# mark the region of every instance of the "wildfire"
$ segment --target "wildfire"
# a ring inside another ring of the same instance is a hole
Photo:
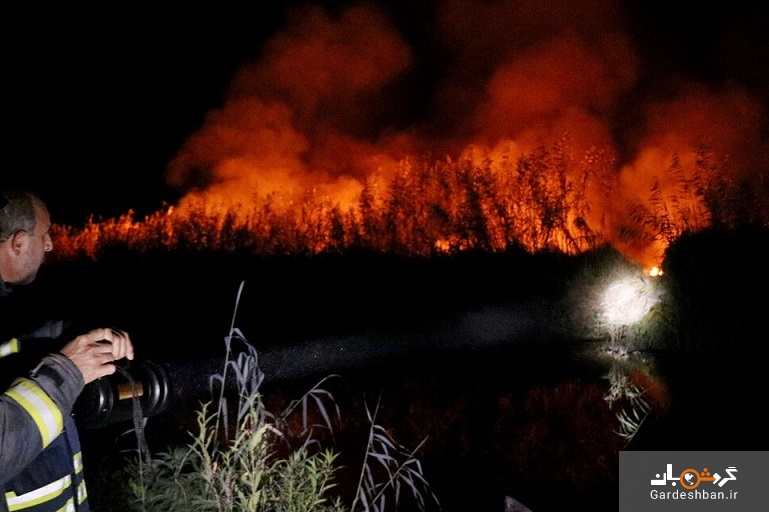
[[[763,194],[756,193],[757,207],[735,214],[746,169],[756,168],[752,148],[760,138],[760,104],[746,92],[735,87],[712,90],[691,84],[655,103],[638,107],[645,126],[630,127],[617,106],[637,86],[640,64],[629,38],[618,30],[607,34],[606,27],[619,26],[616,11],[600,3],[576,12],[537,5],[531,13],[516,2],[481,3],[456,0],[445,3],[436,15],[434,43],[466,67],[446,69],[431,95],[432,118],[415,120],[391,95],[413,89],[410,79],[415,60],[413,49],[382,11],[366,3],[331,14],[315,6],[294,10],[288,26],[267,41],[261,58],[244,64],[235,76],[220,107],[212,111],[168,164],[168,181],[188,194],[179,204],[138,220],[131,211],[117,219],[91,220],[83,229],[57,226],[59,257],[97,256],[103,248],[116,243],[140,250],[177,247],[306,254],[361,249],[425,255],[476,249],[496,252],[519,246],[529,251],[554,250],[575,254],[609,243],[658,277],[666,247],[684,232],[700,230],[715,221],[726,225],[742,222],[745,214],[769,226],[769,204]],[[614,133],[634,134],[621,145],[632,150],[618,151]],[[523,23],[531,15],[536,23]]]
[[[606,166],[606,154],[593,154],[575,161],[563,141],[555,145],[521,157],[516,161],[471,160],[428,162],[403,161],[389,181],[379,178],[368,180],[354,199],[343,196],[343,200],[308,189],[300,202],[273,195],[247,204],[213,194],[190,195],[181,203],[138,220],[132,211],[118,218],[100,221],[92,220],[82,229],[56,225],[57,253],[59,258],[97,257],[103,249],[116,244],[138,251],[175,248],[221,250],[247,250],[259,254],[315,254],[359,249],[415,255],[450,253],[472,249],[496,252],[518,247],[533,252],[545,250],[575,254],[614,242],[604,229],[611,219],[596,218],[590,208],[590,198],[596,187],[595,180]],[[670,224],[677,219],[672,202],[664,206],[672,213],[663,219],[650,215],[639,217],[637,238],[645,238],[646,252],[626,253],[631,258],[646,254],[650,260],[637,260],[647,265],[649,276],[663,275],[659,262],[669,239],[677,233]],[[670,231],[663,233],[650,229],[662,222]],[[651,209],[650,204],[638,205],[639,212]]]

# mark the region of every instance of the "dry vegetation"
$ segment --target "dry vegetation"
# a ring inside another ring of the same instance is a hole
[[[553,250],[575,254],[607,244],[608,226],[620,222],[592,209],[594,197],[618,194],[614,156],[595,150],[578,158],[570,154],[565,139],[550,147],[542,147],[513,161],[489,158],[479,164],[468,161],[403,161],[393,178],[370,177],[353,207],[343,208],[326,197],[317,197],[309,190],[303,202],[291,203],[274,196],[258,203],[217,209],[202,199],[182,208],[170,207],[138,220],[132,210],[116,219],[91,219],[84,227],[55,226],[58,259],[97,258],[102,251],[116,245],[137,252],[160,249],[245,250],[259,255],[341,253],[356,249],[424,256],[472,249],[495,252],[518,246],[530,251]],[[704,149],[697,154],[692,169],[683,169],[676,154],[650,191],[648,200],[628,205],[620,231],[667,245],[682,234],[711,225],[733,227],[748,223],[769,224],[769,183],[761,174],[751,181],[731,181],[723,176],[721,162]]]

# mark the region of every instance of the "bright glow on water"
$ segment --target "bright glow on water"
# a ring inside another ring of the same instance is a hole
[[[639,277],[624,277],[609,285],[604,292],[601,299],[602,320],[609,325],[617,327],[633,325],[641,320],[647,315],[654,305],[659,302],[659,295],[647,280]]]

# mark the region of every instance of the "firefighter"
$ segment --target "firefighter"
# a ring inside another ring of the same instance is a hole
[[[75,337],[61,348],[41,357],[30,371],[25,370],[23,355],[47,338],[55,338],[63,332],[61,323],[49,322],[30,332],[16,332],[20,327],[12,299],[14,288],[31,283],[35,278],[47,252],[53,248],[50,232],[51,220],[45,203],[36,195],[27,191],[0,191],[0,363],[3,363],[0,376],[0,433],[0,511],[90,511],[83,474],[81,448],[75,423],[70,414],[75,401],[85,384],[116,371],[114,362],[123,358],[133,359],[133,347],[128,333],[113,329],[96,329]]]

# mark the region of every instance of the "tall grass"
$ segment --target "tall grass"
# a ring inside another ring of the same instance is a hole
[[[427,490],[431,499],[438,504],[437,498],[429,490],[429,486],[424,477],[420,461],[416,457],[416,453],[426,441],[424,441],[415,449],[410,451],[395,441],[383,426],[376,423],[378,404],[374,412],[366,410],[370,427],[368,438],[368,444],[356,494],[351,507],[351,511],[383,512],[390,509],[387,504],[391,503],[397,506],[401,500],[401,494],[404,489],[411,494],[420,510],[425,510],[425,498],[422,493]]]
[[[646,389],[631,381],[627,373],[618,363],[613,363],[607,377],[611,386],[604,397],[610,408],[615,411],[615,416],[619,425],[615,431],[628,445],[636,436],[652,411],[652,404],[646,395]]]
[[[342,496],[337,486],[337,473],[343,470],[337,463],[339,453],[331,447],[325,447],[319,431],[332,432],[341,419],[341,412],[331,392],[323,387],[333,376],[326,377],[277,415],[267,410],[261,390],[264,375],[259,367],[257,350],[236,327],[234,314],[229,333],[225,338],[226,354],[221,373],[211,376],[209,381],[212,400],[202,404],[196,415],[198,431],[189,433],[191,440],[185,445],[171,448],[154,456],[143,454],[128,457],[122,467],[104,475],[98,488],[111,495],[96,498],[100,511],[145,512],[343,512],[380,512],[395,510],[407,499],[420,510],[426,510],[428,502],[440,508],[437,497],[432,493],[416,454],[424,442],[416,450],[408,450],[397,443],[367,410],[370,432],[357,488],[351,496]],[[241,283],[235,309],[243,288]],[[300,421],[291,421],[298,415]]]

